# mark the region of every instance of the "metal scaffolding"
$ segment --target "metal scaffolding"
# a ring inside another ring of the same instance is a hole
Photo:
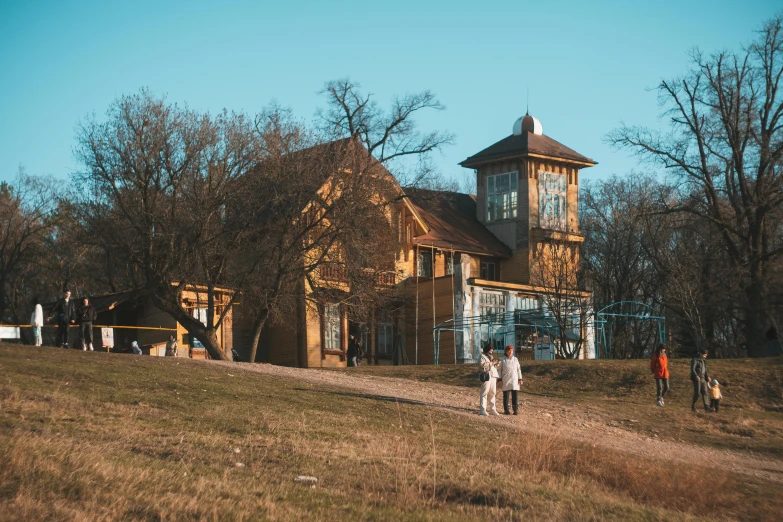
[[[501,351],[505,345],[517,345],[517,337],[521,336],[534,354],[534,359],[554,359],[557,344],[560,340],[560,328],[552,312],[537,310],[516,310],[502,313],[464,317],[459,320],[451,319],[436,325],[433,329],[434,355],[434,364],[439,364],[439,357],[441,333],[445,331],[453,332],[456,337],[459,333],[471,339],[473,360],[479,360],[483,344],[490,343],[495,351]],[[563,318],[569,323],[572,319],[577,328],[589,327],[593,320],[592,313],[584,317],[578,311],[578,306],[573,306],[574,310],[567,311]],[[565,337],[570,341],[581,341],[582,337],[568,329]],[[478,334],[479,342],[473,341]]]
[[[516,310],[500,313],[446,320],[433,328],[434,363],[439,364],[440,341],[442,332],[446,331],[470,339],[473,359],[478,361],[483,343],[490,343],[496,351],[507,345],[518,346],[518,338],[522,338],[527,346],[532,349],[535,359],[553,359],[560,341],[560,326],[550,310]],[[563,322],[575,325],[566,331],[566,340],[577,342],[586,340],[574,330],[594,328],[595,342],[594,353],[596,358],[611,357],[613,350],[614,333],[617,326],[645,321],[656,321],[658,342],[663,343],[666,335],[665,317],[655,314],[653,307],[640,302],[622,301],[605,306],[595,313],[585,313],[578,308],[585,305],[576,304],[564,312]],[[475,341],[477,335],[479,342]]]

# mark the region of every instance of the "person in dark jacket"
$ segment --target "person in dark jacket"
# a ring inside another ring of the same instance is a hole
[[[73,299],[71,299],[71,292],[67,290],[63,293],[63,298],[58,300],[53,309],[52,314],[48,319],[50,321],[55,317],[58,327],[56,341],[56,345],[68,349],[68,331],[69,325],[75,323],[75,313],[76,305]]]
[[[691,370],[690,377],[693,383],[694,391],[692,401],[692,411],[696,412],[696,403],[701,395],[705,411],[708,412],[713,412],[708,403],[709,385],[709,379],[706,361],[708,353],[706,349],[702,349],[691,361]]]
[[[87,350],[94,351],[93,340],[92,324],[97,315],[94,307],[89,303],[89,299],[85,297],[81,306],[76,313],[76,318],[79,324],[80,338],[82,342],[82,347],[85,352]]]
[[[349,367],[358,367],[360,363],[361,355],[361,346],[358,340],[355,335],[351,334],[349,338],[347,353],[346,354]]]

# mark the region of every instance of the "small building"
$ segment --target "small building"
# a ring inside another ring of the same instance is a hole
[[[111,328],[114,351],[130,351],[131,342],[136,340],[146,355],[165,355],[163,347],[171,335],[175,335],[178,342],[178,357],[188,357],[205,360],[209,357],[203,345],[169,314],[152,305],[137,290],[116,293],[89,297],[90,302],[96,310],[97,318],[94,322],[94,344],[97,350],[101,345],[101,331],[105,328]],[[181,306],[194,317],[206,320],[207,297],[203,289],[189,287],[181,293]],[[230,350],[233,346],[232,313],[230,309],[222,324],[218,329],[218,337],[224,350]],[[231,294],[227,289],[217,289],[215,299],[218,315],[227,304]],[[69,346],[76,346],[78,339],[78,328],[74,326],[69,329]],[[80,303],[82,297],[75,297],[76,303]],[[50,329],[53,336],[55,329]]]

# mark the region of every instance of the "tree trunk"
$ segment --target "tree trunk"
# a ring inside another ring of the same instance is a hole
[[[759,278],[753,277],[757,274],[751,273],[752,280],[746,291],[747,302],[744,317],[747,352],[747,357],[762,357],[765,352],[764,339],[766,303],[763,281]]]
[[[157,307],[169,314],[187,330],[190,335],[197,337],[204,346],[212,359],[232,361],[231,353],[224,352],[217,337],[217,330],[213,327],[208,327],[189,314],[178,305],[174,305],[165,299],[155,298],[154,300]]]
[[[251,346],[251,350],[248,362],[255,362],[256,356],[260,341],[260,336],[268,316],[268,313],[266,309],[262,309],[257,315],[253,327],[253,338]],[[268,362],[268,360],[262,360],[262,362]]]

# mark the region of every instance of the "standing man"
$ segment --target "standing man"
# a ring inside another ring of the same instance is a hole
[[[68,349],[68,331],[69,325],[75,323],[75,304],[71,297],[71,292],[67,289],[63,295],[62,299],[58,300],[52,311],[52,315],[47,319],[51,321],[52,317],[56,318],[58,327],[56,345]]]
[[[94,307],[89,303],[89,299],[85,297],[82,305],[77,312],[76,316],[79,323],[80,335],[84,352],[87,350],[94,351],[93,340],[92,324],[96,317],[96,313]]]
[[[354,334],[350,334],[346,356],[347,356],[348,364],[349,367],[355,367],[359,366],[360,356],[360,347],[359,343]]]
[[[702,348],[691,361],[691,372],[690,376],[694,387],[692,402],[692,411],[696,413],[696,403],[701,395],[705,411],[709,413],[713,411],[708,404],[708,400],[709,386],[708,388],[709,379],[706,362],[708,351]]]

